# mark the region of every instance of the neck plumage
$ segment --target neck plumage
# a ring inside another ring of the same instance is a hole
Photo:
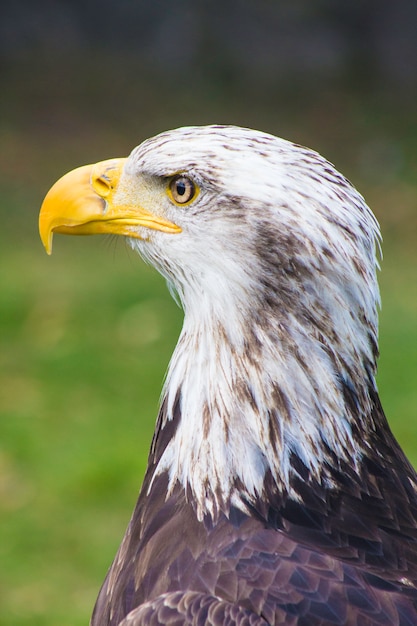
[[[372,411],[372,396],[376,394],[374,381],[376,344],[368,338],[373,334],[352,311],[338,311],[338,332],[334,326],[335,320],[324,314],[318,305],[314,308],[299,306],[294,314],[281,315],[273,303],[241,311],[230,309],[223,317],[214,311],[200,312],[200,317],[186,315],[183,329],[169,368],[151,457],[155,476],[167,471],[169,478],[169,489],[180,483],[193,498],[200,518],[234,506],[245,510],[248,503],[267,499],[277,492],[296,499],[293,476],[332,487],[332,473],[327,471],[337,460],[359,471],[362,450],[366,443],[358,434],[367,432]]]

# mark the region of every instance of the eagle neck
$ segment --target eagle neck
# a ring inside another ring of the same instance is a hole
[[[368,356],[341,354],[324,338],[318,343],[316,323],[302,324],[295,317],[280,318],[263,308],[256,313],[229,311],[229,316],[221,318],[212,311],[198,320],[186,316],[183,329],[169,368],[153,447],[155,475],[168,472],[170,491],[180,482],[195,502],[198,516],[215,515],[222,509],[226,514],[231,505],[246,510],[248,503],[275,497],[279,494],[298,498],[293,488],[295,476],[331,487],[334,480],[326,470],[337,461],[359,469],[364,441],[357,441],[357,423],[366,424],[372,411],[371,395],[375,393],[374,368]]]

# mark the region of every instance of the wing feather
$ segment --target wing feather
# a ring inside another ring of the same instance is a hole
[[[203,593],[189,591],[187,592],[175,592],[163,594],[155,599],[146,603],[135,609],[121,622],[119,626],[242,626],[267,626],[267,622],[261,617],[248,610],[231,603]]]

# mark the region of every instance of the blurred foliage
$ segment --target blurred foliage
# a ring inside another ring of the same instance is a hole
[[[224,122],[259,128],[313,147],[335,163],[361,189],[381,223],[385,241],[381,280],[382,289],[380,384],[382,399],[392,427],[413,462],[417,465],[417,324],[416,254],[417,234],[417,131],[414,101],[383,91],[356,90],[348,85],[285,84],[268,89],[266,85],[224,80],[205,82],[190,74],[179,83],[156,79],[143,68],[110,54],[86,58],[24,58],[4,70],[0,106],[0,333],[0,625],[71,626],[87,623],[100,585],[117,548],[134,505],[145,467],[164,373],[181,326],[182,314],[170,298],[162,279],[130,252],[122,239],[55,237],[53,258],[45,256],[37,235],[37,216],[42,197],[55,179],[69,169],[84,163],[127,154],[141,140],[158,131],[184,124]]]
[[[1,325],[3,336],[1,356],[1,384],[0,521],[0,624],[86,624],[96,593],[129,518],[145,468],[163,375],[181,323],[181,313],[166,295],[163,281],[135,259],[128,260],[125,251],[103,249],[87,246],[58,246],[53,260],[45,257],[38,244],[2,249],[1,262]]]

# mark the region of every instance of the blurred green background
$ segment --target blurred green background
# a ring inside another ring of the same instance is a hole
[[[417,4],[404,0],[393,3],[325,2],[195,2],[40,2],[19,1],[0,8],[0,337],[0,625],[69,626],[87,624],[99,588],[129,520],[143,476],[164,373],[182,323],[182,314],[169,296],[163,280],[128,249],[122,238],[55,238],[52,258],[45,255],[36,232],[38,211],[45,192],[60,175],[81,164],[128,154],[137,143],[157,132],[185,124],[232,123],[261,129],[318,149],[349,177],[365,196],[381,223],[384,238],[381,286],[383,306],[381,311],[379,386],[390,424],[413,463],[417,466],[417,118]]]

